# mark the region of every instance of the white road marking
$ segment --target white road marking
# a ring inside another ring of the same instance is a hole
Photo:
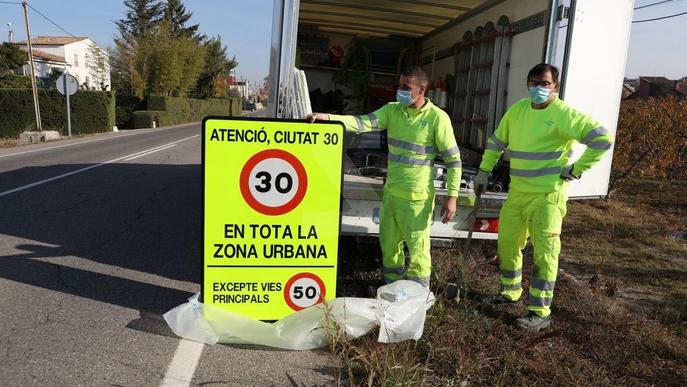
[[[189,137],[166,144],[131,154],[111,160],[102,163],[96,164],[73,171],[36,182],[6,191],[0,193],[0,197],[4,196],[50,182],[83,172],[132,157],[170,145],[176,144],[180,142],[200,136],[201,135],[195,135],[190,137]]]
[[[163,381],[161,382],[160,387],[185,387],[189,386],[191,382],[203,350],[204,344],[199,343],[182,339],[178,345],[172,360],[169,365]]]
[[[135,156],[125,159],[125,161],[129,161],[132,160],[163,150],[170,148],[175,146],[177,144],[173,144],[171,145],[163,146],[163,147],[139,154]]]
[[[4,155],[0,155],[0,158],[10,157],[13,156],[31,153],[42,151],[55,149],[77,145],[95,142],[113,139],[125,137],[138,134],[149,133],[147,132],[136,132],[132,133],[124,134],[97,139],[85,141],[71,143],[67,144],[48,147],[19,152]]]

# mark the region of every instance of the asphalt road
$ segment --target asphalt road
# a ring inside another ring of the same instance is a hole
[[[172,333],[161,316],[199,290],[201,266],[201,186],[200,125],[186,125],[164,129],[124,131],[30,146],[0,149],[0,385],[5,386],[136,386],[161,385],[177,367],[193,370],[188,364],[169,366],[176,354],[183,359],[190,347]],[[191,381],[192,385],[318,385],[334,383],[336,373],[330,353],[323,351],[290,352],[261,347],[216,345],[195,347],[202,352]]]

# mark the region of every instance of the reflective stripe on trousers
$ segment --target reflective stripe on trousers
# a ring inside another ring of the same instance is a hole
[[[543,317],[548,316],[550,312],[558,266],[558,256],[560,252],[560,236],[562,221],[566,213],[566,204],[567,198],[565,192],[557,191],[545,194],[528,194],[511,190],[508,198],[501,209],[498,239],[498,253],[501,272],[501,285],[506,288],[501,291],[507,298],[518,299],[523,291],[514,285],[520,285],[522,269],[522,250],[526,245],[528,235],[531,239],[534,247],[534,265],[531,283],[529,289],[529,309]]]

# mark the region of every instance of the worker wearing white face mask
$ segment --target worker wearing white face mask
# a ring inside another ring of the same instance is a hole
[[[435,199],[433,166],[436,153],[441,154],[447,169],[447,186],[448,196],[443,213],[443,223],[454,218],[461,177],[461,162],[450,119],[447,114],[425,97],[428,81],[426,73],[417,66],[402,72],[396,96],[397,102],[389,103],[373,113],[359,116],[349,116],[314,113],[307,117],[311,122],[315,120],[338,120],[344,123],[347,130],[357,132],[388,130],[388,175],[385,183],[380,225],[380,240],[383,256],[383,269],[385,280],[389,282],[404,278],[428,286],[431,272],[430,231]],[[404,266],[404,240],[410,252],[410,263],[408,267]]]
[[[539,64],[530,70],[527,80],[529,98],[522,99],[509,108],[493,135],[489,138],[475,183],[479,190],[487,187],[489,174],[503,151],[509,149],[511,154],[510,167],[511,180],[508,198],[501,209],[498,242],[501,293],[491,301],[498,303],[517,303],[522,294],[522,251],[529,235],[534,247],[534,266],[529,288],[529,316],[517,320],[517,325],[525,329],[538,330],[549,326],[552,300],[557,273],[562,221],[566,213],[566,189],[568,182],[577,179],[601,159],[612,146],[613,138],[601,124],[590,116],[577,111],[558,98],[558,68],[547,64]],[[575,142],[585,144],[587,148],[583,155],[572,164],[570,158],[572,147]]]

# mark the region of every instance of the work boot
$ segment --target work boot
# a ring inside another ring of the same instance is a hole
[[[483,303],[494,305],[517,305],[521,304],[521,299],[515,300],[511,300],[507,298],[501,294],[497,294],[499,295],[495,295],[485,296],[482,300]]]
[[[522,329],[533,331],[539,331],[546,328],[550,327],[551,323],[551,316],[544,317],[540,317],[534,312],[530,311],[526,317],[520,318],[516,320],[516,326]]]

